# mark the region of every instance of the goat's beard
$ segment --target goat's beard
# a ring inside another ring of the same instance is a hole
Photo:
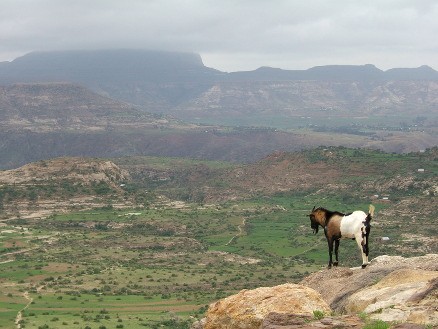
[[[313,230],[313,234],[317,235],[316,234],[318,233],[319,227],[318,225],[313,225],[311,226]]]

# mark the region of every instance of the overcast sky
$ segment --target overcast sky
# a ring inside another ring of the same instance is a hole
[[[86,49],[129,48],[195,52],[201,54],[205,65],[225,71],[252,70],[262,66],[279,67],[285,69],[305,69],[316,65],[339,64],[374,64],[383,70],[394,67],[416,67],[426,64],[438,70],[438,1],[434,0],[214,0],[0,0],[0,61],[9,61],[31,51]]]

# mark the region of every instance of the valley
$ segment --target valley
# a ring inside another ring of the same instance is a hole
[[[437,233],[434,228],[438,172],[436,147],[425,152],[400,155],[368,150],[333,147],[295,153],[277,152],[258,162],[247,165],[176,158],[142,157],[107,159],[64,158],[30,164],[21,168],[0,172],[1,210],[0,260],[2,295],[0,302],[0,326],[10,328],[20,313],[19,324],[22,328],[113,328],[189,328],[191,322],[202,317],[207,304],[243,289],[300,281],[303,277],[324,267],[328,261],[324,234],[313,236],[307,214],[315,204],[346,212],[366,208],[372,202],[377,209],[372,229],[371,259],[381,255],[412,256],[438,252],[434,239]],[[342,241],[340,251],[341,266],[360,266],[360,258],[354,241]],[[90,202],[73,202],[81,198]]]
[[[0,62],[0,328],[71,329],[149,328],[186,329],[203,317],[210,303],[243,290],[299,282],[327,266],[327,241],[322,233],[313,236],[308,214],[315,205],[346,213],[374,205],[377,213],[372,222],[370,259],[385,255],[407,257],[438,253],[436,221],[438,186],[438,84],[438,72],[427,66],[383,71],[372,65],[342,65],[314,67],[306,70],[284,70],[266,67],[247,72],[222,72],[205,66],[198,54],[134,50],[103,50],[30,53],[11,62]],[[340,246],[340,271],[361,266],[356,241],[345,241]]]

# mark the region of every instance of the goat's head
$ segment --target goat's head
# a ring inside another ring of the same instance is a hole
[[[320,208],[316,208],[316,206],[314,206],[311,213],[308,215],[310,219],[311,223],[311,228],[313,229],[313,233],[316,234],[318,233],[319,227],[320,225],[324,227],[323,223],[325,222],[325,214],[324,210]]]

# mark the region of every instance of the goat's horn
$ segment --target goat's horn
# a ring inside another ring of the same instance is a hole
[[[317,205],[315,205],[312,210],[313,212],[315,210],[316,206]]]

